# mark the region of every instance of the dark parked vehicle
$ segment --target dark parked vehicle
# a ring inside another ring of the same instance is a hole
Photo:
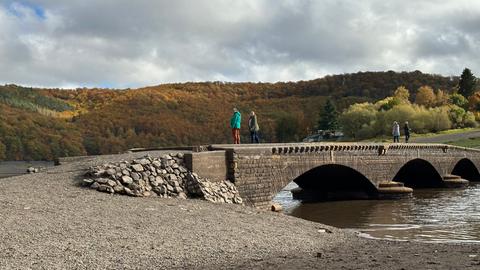
[[[318,130],[316,134],[311,135],[303,139],[303,142],[312,142],[331,141],[337,141],[342,139],[344,135],[343,133],[339,131],[327,130]]]

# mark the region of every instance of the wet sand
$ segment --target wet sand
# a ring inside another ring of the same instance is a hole
[[[237,205],[215,204],[198,200],[147,198],[137,198],[106,194],[80,187],[76,183],[80,180],[84,170],[87,166],[114,160],[129,159],[146,153],[137,153],[124,155],[93,157],[49,169],[43,173],[0,179],[0,269],[7,269],[246,269],[474,269],[480,269],[480,244],[429,244],[414,242],[398,242],[361,238],[356,232],[343,230],[285,215]]]

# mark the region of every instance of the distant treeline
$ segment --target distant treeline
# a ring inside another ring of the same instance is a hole
[[[60,156],[117,153],[133,147],[146,147],[201,144],[230,142],[230,132],[228,122],[235,105],[243,114],[243,127],[247,126],[248,114],[252,110],[257,112],[260,129],[261,140],[265,142],[298,141],[317,128],[319,114],[328,97],[333,99],[340,113],[354,103],[373,102],[393,95],[398,86],[402,85],[411,90],[427,85],[435,89],[441,89],[446,93],[452,93],[458,84],[458,78],[424,74],[418,71],[397,73],[389,70],[388,72],[367,72],[330,76],[310,81],[270,83],[231,83],[215,82],[168,84],[131,90],[91,89],[61,90],[57,89],[34,89],[10,85],[0,86],[0,160],[51,159]],[[242,128],[243,143],[249,138],[247,128]],[[413,100],[416,92],[411,92]]]

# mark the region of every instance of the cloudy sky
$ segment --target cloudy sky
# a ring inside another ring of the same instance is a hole
[[[458,76],[465,66],[480,74],[480,0],[420,0],[414,1],[390,0],[316,0],[133,0],[0,0],[0,84],[13,83],[31,86],[62,87],[138,87],[169,82],[202,81],[292,81],[313,79],[329,74],[384,70],[407,71],[420,70],[424,72]]]

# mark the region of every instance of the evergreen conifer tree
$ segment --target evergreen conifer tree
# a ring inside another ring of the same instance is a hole
[[[475,90],[476,78],[468,68],[465,68],[462,73],[460,79],[459,84],[459,88],[458,93],[462,95],[466,98],[467,98],[473,94]]]
[[[338,113],[331,99],[328,99],[325,104],[322,111],[321,110],[320,118],[318,124],[318,129],[325,130],[334,130],[338,127],[337,116],[338,118]]]

